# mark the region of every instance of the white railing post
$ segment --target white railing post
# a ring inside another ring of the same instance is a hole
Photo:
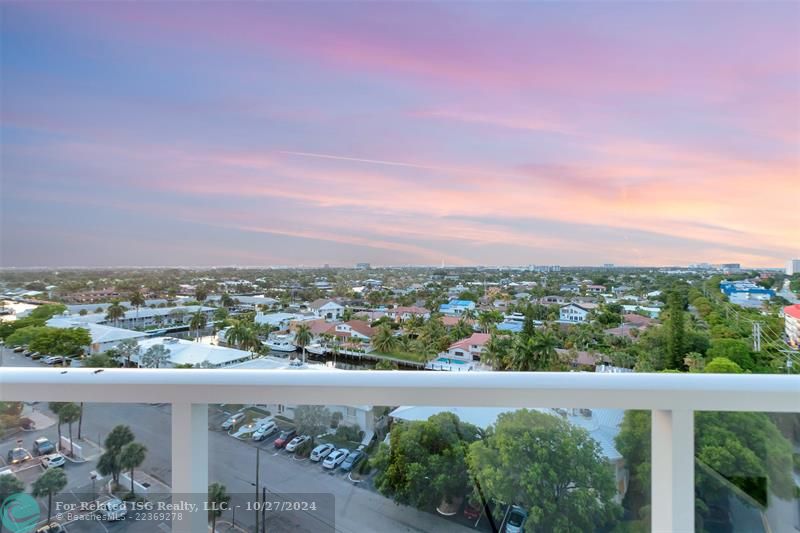
[[[195,533],[208,530],[207,512],[202,509],[207,498],[209,457],[208,452],[208,408],[206,404],[197,404],[181,402],[172,404],[172,418],[171,451],[173,504],[184,502],[201,506],[198,510],[191,512],[182,512],[182,519],[172,521],[172,531],[179,533]]]
[[[694,449],[694,412],[690,410],[652,410],[651,445],[651,528],[652,532],[695,533]]]

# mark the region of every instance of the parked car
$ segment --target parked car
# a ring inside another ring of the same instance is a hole
[[[23,353],[23,354],[25,357],[29,357],[33,352],[32,350],[25,350]]]
[[[221,426],[223,430],[229,430],[236,426],[245,420],[245,413],[235,413],[225,420]]]
[[[522,508],[518,506],[513,506],[506,520],[505,533],[524,533],[524,525],[527,518],[527,512]]]
[[[343,448],[334,451],[329,454],[325,459],[322,466],[327,469],[333,469],[340,465],[346,458],[349,453],[348,449]]]
[[[124,501],[118,498],[112,498],[99,505],[97,512],[101,519],[108,521],[114,521],[122,519],[127,515],[127,509]]]
[[[45,456],[42,461],[42,464],[45,469],[60,467],[64,467],[66,463],[66,458],[62,455],[57,453],[47,456]]]
[[[48,365],[60,364],[64,362],[64,357],[59,355],[55,355],[53,356],[49,356],[43,359],[43,362]]]
[[[278,438],[274,442],[274,448],[282,448],[286,446],[289,442],[292,439],[296,436],[297,432],[295,429],[291,429],[282,431]]]
[[[298,436],[292,439],[286,446],[286,452],[295,452],[298,448],[311,440],[311,437],[307,435],[301,435],[303,436]]]
[[[30,356],[31,359],[33,360],[37,360],[42,358],[43,356],[40,352],[36,351],[38,352],[33,352]]]
[[[13,349],[14,354],[15,353],[21,353],[25,351],[25,348],[21,346],[18,346]]]
[[[232,435],[234,438],[243,439],[251,437],[254,432],[259,428],[255,423],[250,423],[240,426]]]
[[[321,444],[315,447],[312,452],[309,459],[313,462],[318,462],[327,457],[335,448],[334,444],[326,443],[325,444]]]
[[[274,421],[270,421],[260,425],[257,429],[253,434],[252,439],[255,441],[260,441],[275,432],[278,428]]]
[[[37,456],[47,455],[56,452],[55,446],[48,438],[44,437],[40,437],[35,439],[33,445],[33,454]]]
[[[463,512],[463,516],[468,520],[473,521],[477,520],[481,516],[483,509],[476,503],[471,502],[467,496]]]
[[[12,465],[21,463],[31,459],[32,457],[30,453],[26,449],[19,447],[13,449],[8,451],[7,456],[7,463]]]
[[[341,467],[342,471],[348,472],[352,470],[358,463],[366,457],[366,453],[360,450],[356,450],[348,454],[344,461],[342,462]]]

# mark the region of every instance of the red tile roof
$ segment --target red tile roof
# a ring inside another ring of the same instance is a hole
[[[370,327],[366,321],[353,319],[345,323],[353,330],[362,335],[368,337],[372,337],[375,333],[374,328]]]
[[[486,344],[489,340],[491,336],[490,334],[480,333],[474,333],[469,337],[456,342],[449,346],[448,350],[456,349],[460,349],[469,350],[471,345],[475,345],[482,346]]]
[[[786,316],[790,316],[797,319],[800,319],[800,304],[795,304],[788,306],[784,307],[784,313]]]
[[[636,314],[632,313],[628,314],[624,314],[623,319],[624,323],[628,324],[632,324],[638,326],[647,326],[652,325],[655,321],[651,318]]]

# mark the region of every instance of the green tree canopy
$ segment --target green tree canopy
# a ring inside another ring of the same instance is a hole
[[[736,363],[725,357],[716,357],[706,364],[703,370],[704,373],[742,373],[742,368]]]
[[[755,364],[752,357],[749,343],[745,340],[739,339],[722,338],[718,339],[713,339],[706,355],[711,359],[720,358],[725,358],[735,363],[744,370],[754,370]]]
[[[462,496],[472,489],[466,463],[467,446],[475,440],[479,432],[477,428],[460,420],[455,414],[444,412],[432,416],[426,421],[401,422],[394,425],[391,432],[390,446],[382,445],[371,461],[378,472],[374,482],[380,492],[400,503],[430,510],[443,501]]]
[[[295,408],[294,419],[299,434],[309,435],[314,439],[329,427],[331,419],[331,413],[326,407],[319,405],[302,405]]]
[[[530,410],[523,409],[500,415],[494,427],[489,429],[485,438],[470,445],[469,466],[487,496],[508,504],[515,503],[524,507],[529,513],[528,523],[531,530],[574,532],[592,531],[615,522],[622,510],[613,500],[616,491],[612,472],[598,445],[584,429],[576,427],[558,417]]]

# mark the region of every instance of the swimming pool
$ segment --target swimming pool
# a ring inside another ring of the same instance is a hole
[[[442,358],[441,357],[437,359],[437,362],[445,364],[457,364],[461,365],[462,364],[466,364],[466,361],[463,361],[454,359]]]

